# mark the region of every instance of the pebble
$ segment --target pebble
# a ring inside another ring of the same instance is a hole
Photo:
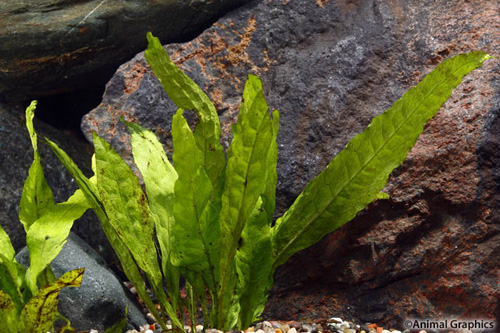
[[[290,329],[290,326],[287,324],[285,324],[281,326],[280,329],[281,329],[283,333],[288,333]]]
[[[317,323],[291,321],[281,323],[277,321],[264,321],[258,323],[244,331],[237,331],[225,332],[215,329],[207,329],[205,333],[291,333],[323,333],[324,330],[321,324]],[[361,326],[353,322],[347,321],[337,317],[332,317],[326,321],[327,331],[334,333],[411,333],[407,329],[402,332],[400,330],[386,329],[376,324],[367,323]],[[153,323],[140,327],[140,331],[134,330],[130,330],[125,333],[157,333],[162,331],[157,324],[153,330]],[[203,329],[203,325],[196,325],[196,333],[202,333]],[[191,333],[191,327],[186,326],[185,328],[188,333]],[[147,314],[148,322],[154,318],[149,314]],[[167,325],[167,329],[172,329],[170,321]],[[98,333],[96,330],[92,330],[88,333]],[[418,333],[428,333],[424,329]]]

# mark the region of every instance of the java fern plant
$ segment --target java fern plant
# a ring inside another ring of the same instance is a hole
[[[95,175],[90,179],[84,176],[68,156],[51,141],[46,141],[75,179],[102,224],[103,229],[120,259],[124,272],[137,289],[139,295],[162,327],[166,328],[166,317],[160,314],[146,290],[146,281],[161,306],[161,312],[170,318],[175,329],[184,330],[184,308],[188,310],[190,322],[195,325],[197,308],[202,309],[205,328],[212,327],[226,330],[247,328],[263,312],[275,269],[297,252],[314,244],[324,236],[354,218],[356,214],[381,194],[391,171],[402,163],[429,119],[433,117],[465,75],[491,57],[482,51],[459,55],[445,61],[381,115],[376,117],[364,131],[353,138],[316,178],[310,181],[286,213],[273,223],[277,177],[277,142],[279,111],[270,112],[263,94],[261,81],[253,75],[248,75],[237,123],[232,126],[233,138],[226,156],[220,141],[221,129],[216,109],[204,92],[171,61],[158,39],[149,34],[145,56],[154,73],[172,100],[179,108],[172,121],[173,157],[171,163],[153,132],[133,123],[125,122],[130,133],[133,156],[145,184],[145,193],[136,175],[109,144],[94,132],[93,137],[95,152],[92,165]],[[199,119],[193,132],[183,115],[185,109],[194,111]],[[186,296],[182,298],[179,290],[181,277],[185,280]]]
[[[77,287],[81,284],[84,268],[77,269],[66,273],[56,279],[49,265],[61,250],[68,237],[69,233],[74,221],[80,217],[89,207],[85,197],[79,189],[66,202],[55,203],[52,191],[48,185],[43,173],[40,155],[38,151],[37,137],[33,125],[33,120],[36,103],[32,102],[26,110],[26,125],[29,132],[34,153],[34,158],[29,171],[28,177],[25,182],[19,206],[19,218],[26,232],[26,241],[29,252],[29,265],[27,269],[15,260],[15,252],[9,237],[0,225],[0,315],[1,331],[9,333],[34,332],[55,332],[53,325],[56,320],[64,320],[66,324],[61,330],[75,331],[71,328],[69,320],[62,316],[57,310],[59,293],[63,287]]]

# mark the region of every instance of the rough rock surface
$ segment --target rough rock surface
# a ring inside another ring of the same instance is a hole
[[[10,237],[16,252],[26,245],[26,235],[18,216],[18,209],[24,183],[28,175],[28,171],[33,159],[33,152],[28,132],[25,126],[24,108],[0,103],[0,224]],[[77,188],[70,175],[46,144],[38,144],[45,176],[57,202],[65,201]],[[75,161],[86,175],[91,175],[90,166],[92,151],[91,147],[80,139],[74,138],[54,129],[35,118],[35,128],[40,139],[45,136],[58,143]],[[114,256],[110,246],[93,212],[86,212],[80,219],[76,221],[72,229],[109,261],[113,260]]]
[[[264,316],[273,319],[297,319],[337,316],[401,327],[405,318],[500,318],[500,211],[499,198],[500,68],[498,60],[491,60],[465,79],[439,113],[428,125],[404,165],[394,172],[386,189],[392,199],[373,203],[355,219],[311,248],[296,255],[278,271]],[[500,56],[500,4],[495,0],[448,1],[416,0],[405,1],[391,0],[348,1],[342,0],[255,1],[227,15],[190,43],[167,45],[171,57],[206,90],[220,111],[227,145],[230,124],[235,120],[246,75],[252,73],[261,76],[270,107],[280,109],[277,213],[281,214],[306,185],[351,138],[445,58],[463,52],[480,49]],[[132,61],[122,65],[108,85],[102,104],[85,117],[81,127],[88,136],[92,128],[108,139],[125,156],[130,155],[126,131],[118,120],[122,115],[156,131],[169,148],[170,119],[175,110],[139,53]]]
[[[37,0],[33,1],[0,1],[0,100],[24,100],[71,91],[97,83],[104,84],[120,64],[128,60],[146,46],[146,32],[151,31],[169,41],[180,41],[200,32],[223,13],[244,3],[249,0],[229,0],[207,1],[203,0],[181,1],[119,1],[97,0],[71,1],[63,0]]]
[[[129,306],[128,321],[129,329],[137,328],[147,323],[142,311],[134,302],[130,300],[125,292],[121,281],[107,268],[104,260],[86,243],[74,233],[70,233],[68,240],[57,257],[52,261],[51,266],[56,278],[71,270],[85,267],[81,286],[77,288],[65,288],[61,290],[58,308],[60,313],[70,320],[73,327],[79,331],[89,331],[93,329],[103,332],[125,316],[125,307]],[[25,266],[29,266],[29,253],[26,247],[16,255],[16,259]]]

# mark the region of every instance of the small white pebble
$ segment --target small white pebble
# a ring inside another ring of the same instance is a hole
[[[344,321],[340,324],[340,327],[338,327],[342,330],[345,330],[350,328],[350,324],[348,322]]]
[[[257,333],[264,333],[264,330],[260,329],[255,332]]]
[[[385,330],[382,330],[382,333],[391,333],[391,331],[387,330],[383,329]]]
[[[356,330],[354,329],[349,329],[351,328],[343,330],[343,333],[356,333]]]
[[[196,328],[197,333],[198,332],[203,330],[203,325],[197,325]]]
[[[402,332],[398,330],[394,330],[390,333],[400,333]]]
[[[293,327],[289,329],[288,332],[289,333],[297,333],[297,330]]]
[[[98,333],[98,331],[93,329],[91,329],[89,333]]]

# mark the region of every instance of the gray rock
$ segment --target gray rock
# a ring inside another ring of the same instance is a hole
[[[375,202],[354,220],[313,247],[298,254],[276,272],[275,281],[264,316],[271,318],[318,318],[329,316],[355,317],[389,327],[399,327],[407,312],[423,318],[454,316],[500,319],[498,269],[496,253],[500,252],[499,167],[500,71],[497,60],[490,61],[466,78],[440,112],[428,125],[404,165],[393,173],[386,189],[392,200]],[[500,54],[499,3],[495,0],[465,2],[460,0],[440,1],[429,0],[393,1],[386,0],[346,1],[277,0],[254,2],[228,14],[190,43],[167,45],[166,49],[179,66],[207,91],[220,113],[226,147],[230,139],[229,126],[236,118],[247,73],[258,74],[263,80],[265,94],[271,108],[280,109],[280,119],[277,203],[277,216],[285,211],[311,178],[317,175],[348,141],[444,59],[462,52],[483,50],[495,55]],[[118,119],[122,115],[156,131],[170,151],[170,117],[175,110],[139,53],[134,60],[121,66],[107,87],[102,104],[84,117],[82,128],[88,137],[93,129],[106,138],[125,156],[131,156],[126,131]]]
[[[134,56],[138,52],[146,47],[146,31],[152,31],[167,41],[188,40],[200,32],[223,13],[250,0],[226,0],[208,1],[204,0],[182,1],[119,1],[97,0],[74,1],[58,0],[35,0],[33,1],[1,1],[0,9],[0,100],[22,100],[71,91],[101,82],[105,83],[120,64]]]
[[[25,106],[16,106],[0,103],[0,224],[10,237],[16,251],[20,250],[26,243],[24,229],[18,218],[18,210],[24,182],[28,175],[28,170],[33,160],[33,152],[28,132],[25,126],[24,113]],[[65,201],[75,191],[77,187],[72,178],[61,163],[47,146],[41,142],[38,144],[45,176],[57,202]],[[45,136],[58,143],[75,161],[86,175],[91,175],[90,164],[92,152],[92,148],[80,139],[54,129],[40,121],[35,117],[35,126],[40,140]],[[98,221],[93,212],[87,211],[74,225],[72,230],[78,234],[111,263],[115,257]]]
[[[74,233],[70,233],[67,243],[63,247],[60,254],[50,263],[56,278],[67,272],[78,268],[85,267],[81,286],[77,288],[65,288],[61,290],[58,308],[61,314],[70,320],[73,327],[80,331],[88,331],[93,328],[101,332],[110,327],[125,316],[125,307],[129,306],[128,320],[130,329],[145,325],[147,322],[139,307],[126,295],[122,284],[112,272],[106,268],[106,262],[93,249]],[[27,248],[23,248],[16,256],[17,261],[26,266],[29,265],[29,253]]]

